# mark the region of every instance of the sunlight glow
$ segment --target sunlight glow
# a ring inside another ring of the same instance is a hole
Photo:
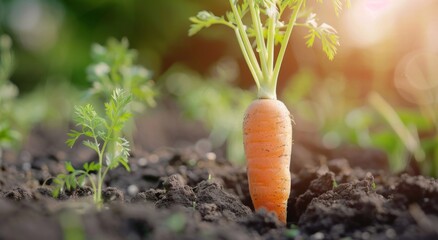
[[[395,23],[394,14],[392,14],[392,9],[394,8],[395,4],[390,3],[390,0],[365,0],[361,1],[358,1],[353,4],[351,9],[345,13],[344,23],[348,33],[349,33],[348,37],[350,41],[344,41],[360,47],[367,47],[378,42],[390,33],[391,29]]]

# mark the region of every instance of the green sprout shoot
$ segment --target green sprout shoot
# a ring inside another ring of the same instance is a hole
[[[193,23],[189,31],[190,36],[194,35],[204,28],[208,28],[212,25],[217,24],[225,25],[234,31],[245,60],[256,83],[258,90],[259,98],[276,99],[276,87],[279,74],[289,41],[292,32],[295,26],[304,27],[310,30],[305,37],[307,47],[312,47],[317,39],[321,40],[322,49],[331,61],[334,57],[340,42],[335,29],[326,23],[319,24],[315,15],[306,5],[307,0],[229,0],[232,10],[219,17],[208,11],[201,11],[194,17],[189,19]],[[350,0],[332,0],[336,15],[338,15],[345,5],[350,6]],[[279,45],[278,53],[275,57],[275,45]],[[250,18],[247,25],[243,22],[246,18]],[[321,4],[324,0],[317,0]]]
[[[111,101],[105,103],[105,117],[100,117],[95,110],[92,105],[78,106],[75,107],[75,121],[80,130],[72,130],[69,134],[70,139],[67,141],[68,147],[73,147],[79,138],[82,137],[86,139],[82,143],[87,147],[95,151],[98,156],[98,162],[85,163],[82,169],[76,169],[67,161],[66,166],[67,174],[60,174],[53,180],[56,186],[53,191],[53,196],[58,197],[61,191],[74,189],[79,186],[83,186],[87,177],[94,191],[93,200],[99,206],[102,202],[102,189],[104,180],[108,171],[117,168],[120,164],[128,171],[130,171],[128,160],[130,149],[129,144],[127,140],[119,136],[124,127],[126,122],[131,118],[131,113],[129,110],[129,105],[131,101],[131,95],[120,89],[113,90]],[[109,151],[109,146],[116,146],[116,152]],[[97,171],[97,180],[94,179],[91,174]]]

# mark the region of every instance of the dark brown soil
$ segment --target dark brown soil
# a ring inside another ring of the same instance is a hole
[[[7,152],[0,170],[0,239],[79,239],[113,240],[122,239],[252,239],[399,239],[438,239],[438,180],[405,174],[399,175],[388,175],[386,155],[377,150],[348,147],[332,150],[324,148],[314,137],[298,132],[295,138],[293,162],[291,169],[293,175],[291,193],[288,205],[288,222],[286,226],[277,220],[274,214],[262,210],[254,212],[249,195],[245,168],[234,166],[222,158],[220,152],[215,153],[199,151],[196,144],[149,151],[135,151],[130,162],[132,172],[116,169],[108,175],[103,196],[106,204],[99,212],[92,203],[92,188],[86,187],[62,193],[56,200],[51,195],[51,177],[63,171],[63,162],[70,158],[72,152],[61,147],[37,154],[29,150],[16,154]],[[79,166],[84,162],[93,160],[96,156],[84,149],[76,148],[74,153],[83,157],[72,164]]]

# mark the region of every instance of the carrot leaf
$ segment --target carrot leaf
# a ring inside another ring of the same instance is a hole
[[[189,18],[192,23],[192,24],[189,30],[189,36],[192,36],[196,34],[201,30],[204,28],[207,28],[215,24],[222,24],[228,26],[232,26],[230,18],[231,18],[235,17],[231,15],[227,15],[228,19],[229,18],[230,22],[226,21],[224,17],[219,17],[210,12],[206,11],[200,11],[196,16],[192,17]]]
[[[339,46],[339,38],[335,29],[331,26],[325,23],[318,25],[316,18],[316,14],[311,13],[308,18],[305,25],[309,28],[309,33],[305,36],[306,42],[307,47],[311,47],[314,45],[315,39],[321,39],[322,48],[325,53],[330,60],[334,60],[333,59],[337,51],[337,46]]]
[[[336,54],[339,41],[336,30],[327,23],[317,24],[316,19],[316,14],[312,13],[310,7],[306,6],[307,0],[229,0],[232,9],[223,16],[217,16],[210,12],[206,11],[201,11],[194,17],[189,18],[192,24],[189,30],[189,35],[192,36],[201,30],[209,27],[215,24],[223,24],[233,29],[246,62],[255,81],[257,86],[260,98],[276,98],[276,86],[281,66],[294,26],[299,25],[309,28],[309,32],[305,37],[307,46],[312,47],[316,39],[320,40],[322,45],[322,49],[331,61]],[[345,6],[350,6],[350,0],[331,0],[333,5],[335,14],[338,16]],[[304,24],[297,20],[308,17]],[[315,0],[321,4],[325,0]],[[275,50],[275,46],[279,46],[279,51]],[[246,17],[247,14],[251,16]]]

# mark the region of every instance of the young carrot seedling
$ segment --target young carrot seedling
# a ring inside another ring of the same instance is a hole
[[[93,62],[87,69],[87,73],[88,80],[92,82],[93,86],[88,92],[90,96],[96,96],[104,100],[110,99],[113,90],[117,88],[123,89],[132,96],[132,102],[129,107],[133,114],[143,113],[147,108],[156,106],[155,98],[158,93],[157,89],[154,87],[154,83],[151,79],[151,72],[142,66],[135,64],[138,55],[136,49],[130,49],[128,39],[124,38],[119,41],[112,38],[108,40],[106,45],[94,44],[91,51]],[[134,132],[135,124],[133,117],[126,125],[125,131],[119,134],[124,136],[133,143],[133,138],[132,133]],[[110,146],[108,151],[116,151],[116,146]]]
[[[70,162],[66,162],[66,169],[69,174],[60,174],[53,180],[56,185],[53,191],[53,196],[57,197],[62,190],[66,189],[68,190],[73,189],[84,184],[86,178],[88,178],[94,192],[93,199],[98,206],[102,203],[102,188],[105,177],[109,170],[115,169],[121,164],[126,170],[130,171],[128,160],[130,148],[127,140],[119,136],[127,121],[132,117],[128,106],[131,101],[131,95],[120,89],[113,90],[111,101],[105,104],[105,117],[100,117],[94,109],[92,105],[78,106],[75,107],[75,122],[80,129],[79,131],[73,130],[68,134],[70,138],[67,142],[68,146],[73,147],[79,137],[85,137],[83,144],[97,153],[98,157],[98,162],[85,163],[82,169],[75,169]],[[109,151],[109,146],[116,146],[116,152]],[[97,172],[97,180],[91,177],[92,172]]]
[[[92,64],[87,69],[87,78],[94,85],[89,91],[89,95],[96,95],[105,99],[109,99],[114,89],[119,88],[123,89],[131,94],[133,99],[131,105],[133,112],[142,112],[147,107],[151,107],[155,106],[155,98],[158,93],[154,87],[154,83],[151,79],[152,72],[140,65],[136,65],[137,53],[136,49],[130,49],[128,40],[124,38],[120,41],[110,38],[106,45],[94,44],[91,51],[91,56],[93,60]]]
[[[292,141],[292,122],[289,111],[281,101],[277,100],[276,89],[279,73],[291,34],[295,26],[308,28],[309,32],[306,36],[306,45],[309,47],[313,46],[316,39],[321,39],[322,49],[331,61],[334,57],[339,43],[335,29],[326,23],[317,24],[316,14],[306,9],[306,0],[230,0],[231,11],[220,17],[208,11],[201,11],[194,17],[190,18],[192,25],[189,31],[190,37],[203,29],[215,24],[225,25],[234,31],[240,48],[258,89],[258,98],[249,106],[245,115],[243,124],[244,138],[244,147],[247,160],[248,176],[251,198],[256,209],[265,208],[270,211],[274,211],[282,222],[286,222],[287,201],[290,193],[291,179],[289,168],[290,164]],[[344,3],[350,4],[348,0],[332,0],[337,16],[342,10]],[[275,45],[279,46],[278,54],[276,55]],[[249,24],[245,24],[244,20],[248,20]],[[287,16],[291,10],[291,16]],[[318,3],[324,0],[317,0]]]

